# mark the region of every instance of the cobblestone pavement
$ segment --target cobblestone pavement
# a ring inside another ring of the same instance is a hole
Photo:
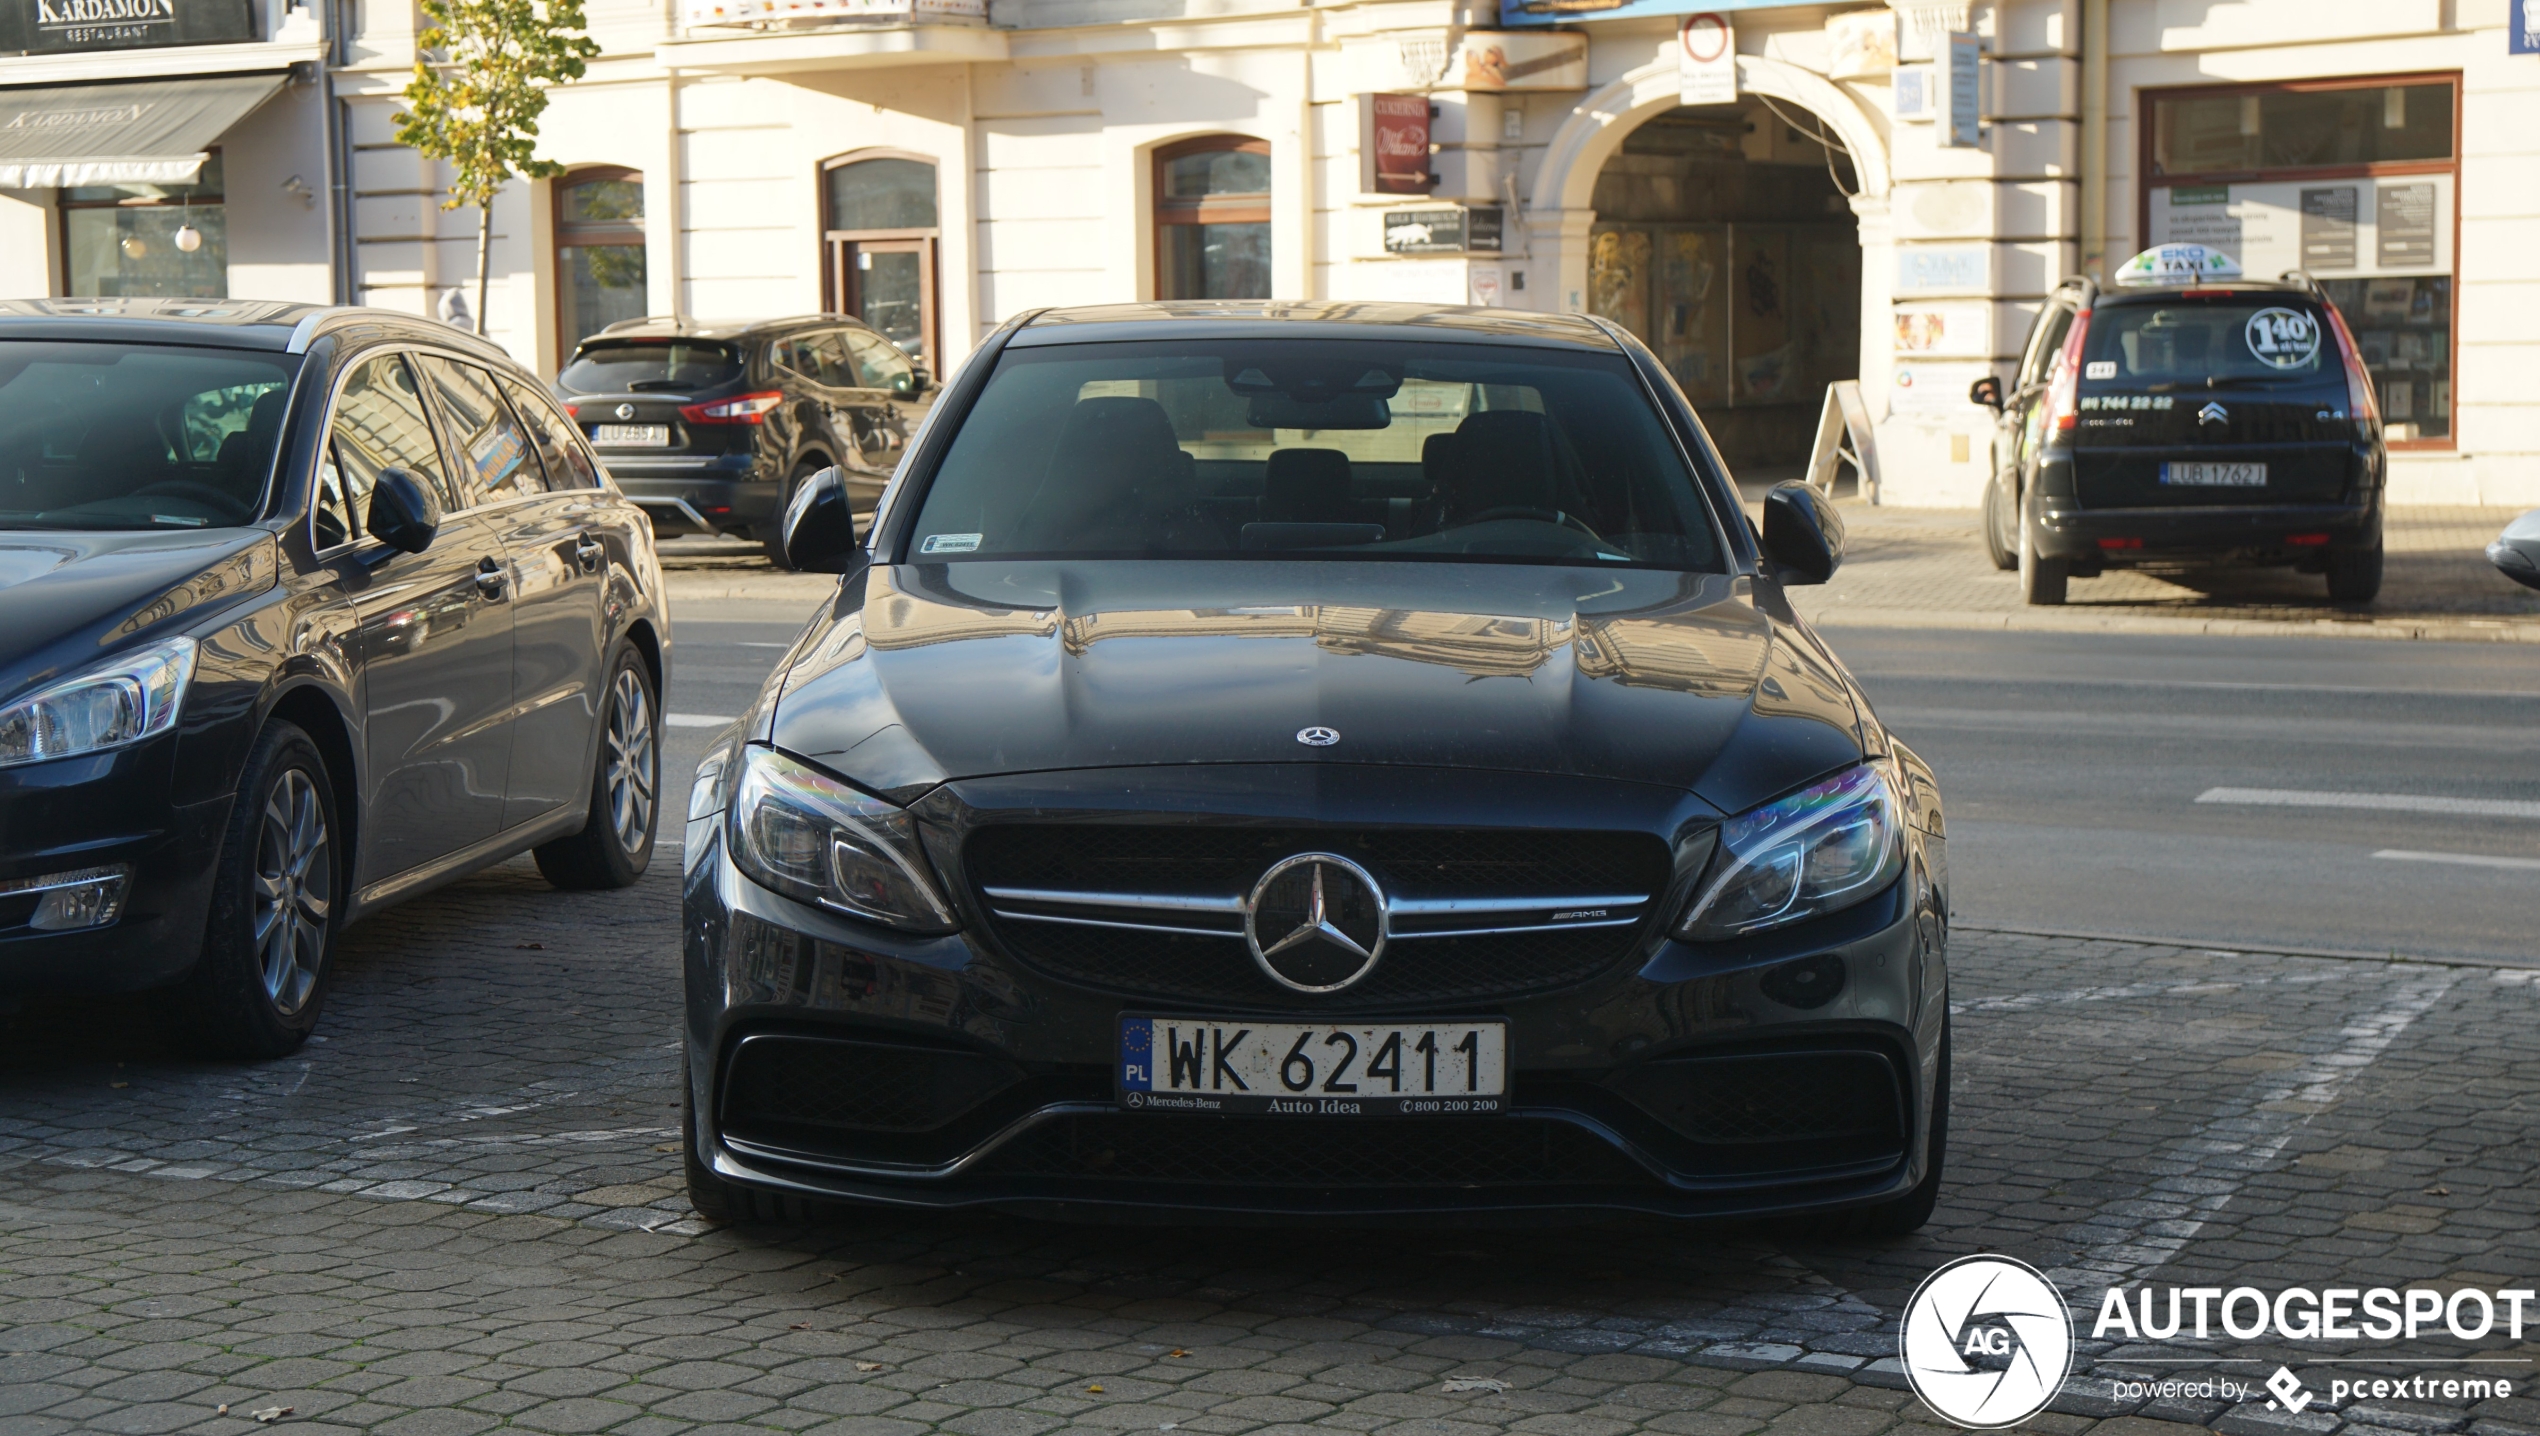
[[[517,862],[366,923],[350,934],[321,1042],[270,1066],[209,1066],[171,1058],[127,1007],[31,1005],[0,1036],[0,1433],[248,1431],[261,1411],[292,1427],[381,1433],[802,1431],[851,1436],[1108,1436],[1173,1429],[1216,1436],[1628,1436],[1860,1436],[1931,1428],[1894,1364],[1896,1314],[1921,1276],[1961,1252],[2008,1252],[2056,1273],[2086,1334],[2105,1282],[2530,1286],[2540,1261],[2540,986],[2531,970],[2300,958],[1962,931],[1955,936],[1957,1089],[1949,1183],[1935,1224],[1911,1241],[1840,1242],[1773,1227],[1338,1232],[1066,1227],[984,1216],[850,1215],[811,1230],[709,1229],[677,1189],[672,865],[625,894],[557,894]],[[2121,1398],[2112,1381],[2148,1375],[2263,1379],[2277,1355],[2221,1341],[2132,1350],[2084,1340],[2076,1378],[2038,1430],[2130,1436],[2176,1420],[2241,1432],[2540,1431],[2540,1400],[2308,1407]],[[2499,1371],[2524,1384],[2540,1345],[2489,1342]],[[2334,1371],[2317,1363],[2354,1347],[2290,1354],[2315,1393]]]

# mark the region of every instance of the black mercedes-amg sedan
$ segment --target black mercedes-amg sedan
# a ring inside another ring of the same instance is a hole
[[[816,475],[787,511],[793,561],[842,574],[839,588],[699,771],[686,832],[683,923],[688,1185],[705,1214],[766,1220],[821,1200],[1069,1215],[1372,1220],[1611,1211],[1695,1217],[1809,1212],[1850,1231],[1903,1232],[1928,1218],[1941,1178],[1949,1078],[1943,817],[1930,770],[1887,734],[1785,589],[1826,580],[1842,554],[1838,513],[1804,485],[1775,488],[1755,529],[1698,418],[1646,348],[1602,321],[1406,304],[1150,304],[1024,314],[996,332],[950,383],[859,544],[842,475]]]
[[[116,299],[0,302],[0,994],[155,992],[182,1036],[211,1053],[268,1058],[294,1050],[319,1021],[336,937],[349,922],[528,849],[561,888],[624,887],[645,871],[655,835],[660,695],[671,639],[651,530],[533,377],[485,340],[394,312],[253,301]]]

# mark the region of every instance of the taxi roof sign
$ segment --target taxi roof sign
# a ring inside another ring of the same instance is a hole
[[[2242,278],[2242,269],[2230,255],[2202,244],[2185,243],[2156,246],[2132,257],[2117,271],[2113,282],[2120,286],[2155,286]]]

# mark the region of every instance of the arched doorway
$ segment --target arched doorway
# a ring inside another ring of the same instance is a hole
[[[1585,308],[1638,334],[1676,378],[1735,471],[1749,479],[1795,476],[1808,458],[1827,384],[1860,376],[1863,247],[1851,202],[1861,181],[1842,143],[1795,106],[1750,97],[1732,104],[1664,109],[1631,130],[1598,171],[1593,192]]]
[[[937,254],[940,238],[936,164],[928,158],[891,152],[865,151],[828,162],[822,171],[824,307],[861,318],[917,361],[937,365]]]

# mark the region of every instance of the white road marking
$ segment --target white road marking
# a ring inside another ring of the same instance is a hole
[[[2540,870],[2540,859],[2484,855],[2402,850],[2380,850],[2371,855],[2378,859],[2501,868],[2519,870]]]
[[[730,715],[709,715],[686,713],[666,713],[663,720],[666,726],[677,728],[720,728],[736,720]]]
[[[732,646],[785,649],[793,646],[793,642],[747,641],[739,641]]]
[[[2540,802],[2500,799],[2474,799],[2437,796],[2222,787],[2213,787],[2198,795],[2196,803],[2421,812],[2449,815],[2540,820]]]

